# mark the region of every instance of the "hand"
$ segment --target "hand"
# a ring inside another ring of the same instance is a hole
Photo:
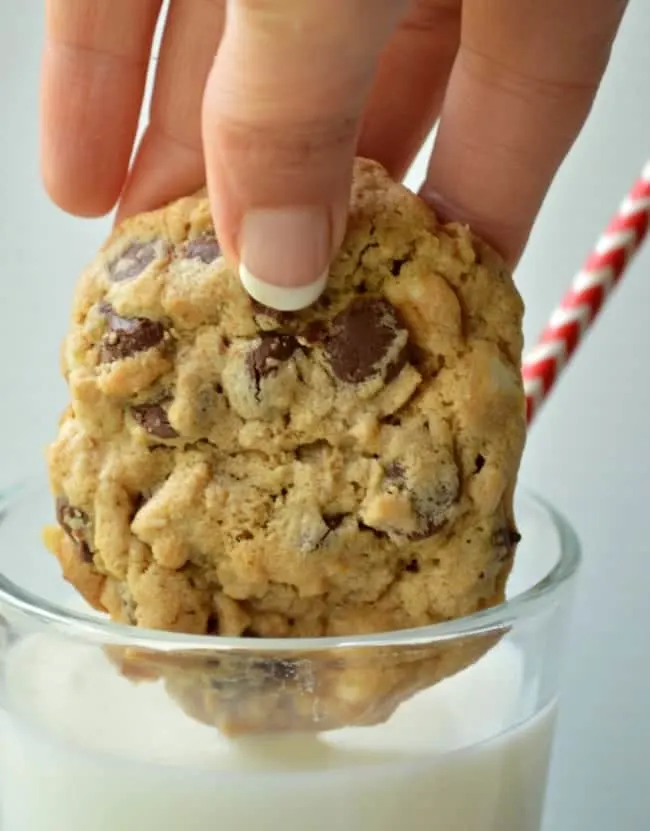
[[[345,228],[352,160],[356,152],[380,160],[397,178],[403,175],[438,116],[442,121],[421,193],[444,215],[469,222],[514,264],[520,255],[545,192],[589,113],[626,5],[624,0],[276,0],[172,0],[159,56],[148,128],[130,166],[154,30],[162,0],[48,0],[42,91],[42,168],[48,192],[61,207],[80,216],[106,214],[119,200],[119,216],[156,206],[200,187],[207,180],[219,240],[253,291],[272,283],[290,291],[278,302],[293,308],[311,302],[322,287],[318,281],[341,242]]]

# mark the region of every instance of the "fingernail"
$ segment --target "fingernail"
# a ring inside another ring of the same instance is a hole
[[[257,209],[245,214],[240,237],[240,278],[245,289],[252,298],[263,305],[282,311],[294,311],[307,307],[319,298],[326,286],[332,252],[332,229],[329,209],[322,207],[297,207],[282,209]]]

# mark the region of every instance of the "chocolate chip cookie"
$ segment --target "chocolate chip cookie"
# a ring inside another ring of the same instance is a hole
[[[122,622],[172,631],[258,637],[348,635],[415,627],[468,614],[502,601],[517,539],[511,502],[526,431],[520,370],[522,303],[504,263],[463,225],[439,223],[429,208],[371,161],[356,162],[347,235],[320,301],[302,312],[281,313],[254,303],[242,289],[235,269],[222,256],[203,193],[122,223],[81,278],[61,362],[72,398],[48,457],[60,528],[49,531],[49,543],[69,579],[90,603]]]

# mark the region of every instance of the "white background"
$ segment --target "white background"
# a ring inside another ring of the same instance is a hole
[[[532,430],[524,466],[524,480],[550,498],[574,521],[584,544],[585,565],[567,655],[562,717],[552,774],[546,830],[551,831],[643,831],[650,828],[650,639],[650,378],[650,247],[648,243]],[[104,237],[109,222],[84,222],[66,217],[48,203],[40,187],[37,160],[37,95],[42,16],[39,0],[0,0],[0,487],[42,466],[42,450],[54,432],[57,415],[66,399],[58,374],[58,347],[67,322],[71,290],[80,269]],[[650,2],[632,0],[608,74],[590,121],[548,197],[517,278],[527,304],[526,336],[530,344],[650,151]],[[417,184],[423,166],[419,164],[410,183]]]

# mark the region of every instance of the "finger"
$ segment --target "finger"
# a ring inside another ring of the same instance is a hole
[[[438,118],[449,76],[458,48],[460,33],[461,0],[415,0],[382,55],[364,119],[359,144],[359,154],[380,161],[397,180],[402,178]]]
[[[465,221],[490,241],[514,264],[522,252],[538,209],[558,168],[578,134],[590,110],[609,57],[611,47],[626,4],[620,0],[545,0],[466,0],[460,50],[453,69],[423,194],[440,208],[443,213]]]
[[[43,59],[41,87],[41,166],[45,186],[53,200],[66,210],[80,215],[102,215],[113,207],[123,186],[138,122],[153,34],[162,0],[49,0],[46,4],[46,40]]]
[[[201,136],[201,110],[206,81],[221,39],[225,16],[225,0],[172,0],[169,10],[159,56],[149,122],[130,172],[126,188],[121,201],[118,217],[157,207],[196,190],[206,182]]]
[[[229,254],[240,261],[240,273],[247,290],[262,303],[278,308],[297,309],[314,301],[323,288],[330,260],[341,241],[345,228],[352,166],[361,118],[379,55],[405,7],[405,0],[309,0],[232,0],[229,4],[224,36],[207,86],[203,116],[203,130],[209,192],[222,245]]]

